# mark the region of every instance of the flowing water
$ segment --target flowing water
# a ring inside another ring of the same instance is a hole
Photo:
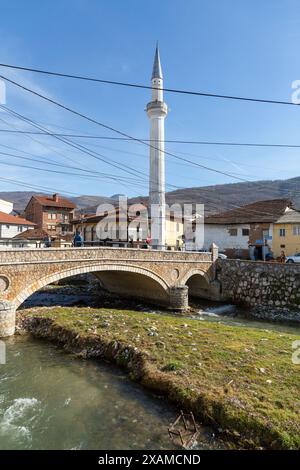
[[[26,336],[16,336],[6,341],[7,356],[6,365],[0,365],[0,449],[156,449],[176,449],[168,437],[167,427],[176,417],[177,411],[163,400],[153,396],[129,380],[125,373],[109,365],[90,360],[86,361],[75,358],[49,343]],[[202,427],[200,437],[197,447],[202,449],[219,448],[224,445],[215,439],[212,430]]]
[[[153,396],[129,380],[125,373],[109,365],[93,361],[84,361],[67,354],[52,344],[25,336],[16,336],[6,341],[7,357],[6,365],[0,365],[0,449],[174,449],[175,447],[168,437],[167,428],[177,415],[177,410],[161,399]],[[290,326],[245,319],[239,316],[240,312],[233,307],[225,307],[227,315],[222,314],[219,304],[201,302],[194,305],[194,315],[195,321],[205,320],[221,322],[235,326],[246,326],[299,334],[300,330],[299,326]],[[36,294],[26,301],[25,306],[48,305],[87,305],[96,306],[99,301],[92,289],[66,287],[59,288],[51,287],[42,292]],[[222,441],[214,438],[212,429],[201,427],[200,436],[195,448],[204,449],[217,449],[227,447]],[[124,299],[114,299],[114,307],[135,308],[131,305],[124,306]],[[102,298],[101,306],[111,305],[112,300]],[[142,310],[147,308],[136,304],[135,309]]]

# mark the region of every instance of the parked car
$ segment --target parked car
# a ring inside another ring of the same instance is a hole
[[[227,259],[227,255],[223,253],[219,253],[218,256],[219,259]]]
[[[287,256],[286,259],[286,263],[300,263],[300,252],[292,256]]]

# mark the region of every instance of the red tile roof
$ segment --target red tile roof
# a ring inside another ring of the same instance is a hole
[[[46,231],[39,229],[29,229],[17,235],[13,238],[15,239],[19,239],[36,240],[43,240],[46,236],[47,238],[48,234]]]
[[[15,225],[25,225],[32,226],[36,225],[34,223],[23,218],[11,215],[0,211],[0,223],[4,224]]]
[[[76,208],[76,205],[69,200],[60,196],[58,196],[58,200],[55,200],[53,196],[43,195],[39,196],[35,195],[31,197],[37,201],[37,202],[43,206],[74,209]]]
[[[291,201],[288,199],[275,199],[269,200],[260,201],[233,209],[226,212],[209,216],[205,218],[205,224],[234,224],[257,223],[272,223],[277,221],[285,212],[286,208],[291,206]]]

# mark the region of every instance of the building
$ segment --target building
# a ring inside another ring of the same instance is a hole
[[[53,194],[53,196],[41,195],[36,195],[32,196],[25,209],[25,214],[27,219],[35,224],[37,228],[45,231],[52,237],[70,232],[72,229],[72,224],[74,216],[75,204],[67,199],[57,194]]]
[[[273,250],[273,236],[274,224],[291,208],[291,201],[287,199],[275,199],[271,200],[260,201],[233,209],[223,213],[209,216],[205,218],[204,237],[206,250],[214,242],[218,246],[220,251],[232,258],[253,258],[255,249],[257,254],[258,259],[264,259],[265,255],[268,251]]]
[[[150,136],[150,157],[149,192],[149,202],[151,210],[151,216],[155,223],[151,229],[151,236],[153,240],[153,248],[164,249],[166,244],[166,218],[165,195],[165,170],[164,147],[164,120],[168,112],[168,108],[166,104],[163,100],[163,77],[158,46],[156,48],[152,74],[151,80],[152,86],[152,100],[147,104],[146,111],[151,123]]]
[[[6,213],[7,214],[11,214],[13,211],[13,203],[5,200],[0,199],[0,212]]]
[[[291,256],[299,252],[300,252],[300,212],[290,207],[289,207],[281,217],[274,223],[273,232],[273,241],[272,246],[275,258],[276,257],[280,256],[282,250],[285,252],[286,256]]]
[[[8,214],[4,212],[0,212],[0,247],[5,247],[9,246],[9,241],[17,235],[22,233],[30,229],[31,231],[34,227],[36,225],[32,222],[23,218]]]
[[[86,245],[109,244],[118,246],[123,244],[127,245],[140,246],[145,244],[150,234],[150,222],[148,219],[148,213],[147,209],[144,205],[136,204],[130,207],[130,211],[127,215],[127,223],[126,220],[126,215],[121,218],[119,208],[109,213],[87,215],[73,221],[73,232],[80,232]],[[184,223],[182,219],[174,216],[174,214],[167,214],[165,222],[165,243],[167,248],[172,249],[181,248],[183,244]],[[126,222],[126,230],[121,234],[121,221]],[[145,211],[145,217],[143,217],[143,211]]]
[[[33,228],[34,229],[29,229],[21,233],[17,234],[14,238],[9,241],[11,247],[16,248],[43,248],[45,245],[45,241],[48,237],[48,233],[41,229]]]

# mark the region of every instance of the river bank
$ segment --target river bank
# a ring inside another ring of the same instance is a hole
[[[292,363],[292,342],[300,337],[292,334],[233,326],[158,313],[142,312],[109,308],[47,307],[19,311],[19,326],[35,336],[44,338],[59,344],[66,350],[85,358],[105,359],[126,369],[131,378],[154,392],[165,395],[169,400],[193,412],[206,424],[212,425],[221,432],[235,440],[243,448],[261,447],[279,449],[295,449],[300,447],[300,404],[299,391],[300,385],[299,366]]]
[[[177,447],[170,441],[167,431],[168,426],[176,417],[176,409],[143,389],[139,385],[132,382],[124,371],[107,363],[91,360],[85,361],[65,352],[59,347],[47,341],[35,339],[32,335],[27,334],[6,339],[6,365],[1,365],[0,384],[0,450],[99,450],[142,449],[171,450]],[[212,436],[212,430],[202,427],[199,439],[199,448],[215,449],[222,445]]]

